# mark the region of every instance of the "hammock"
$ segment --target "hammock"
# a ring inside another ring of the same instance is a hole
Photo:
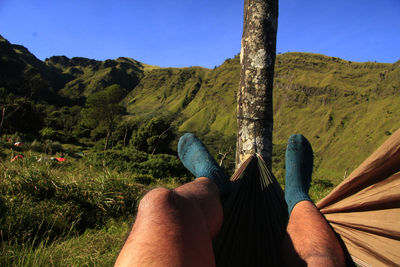
[[[400,128],[345,180],[339,185],[327,196],[316,205],[333,228],[341,237],[354,262],[363,266],[398,266],[400,262]]]
[[[223,202],[224,214],[224,221],[220,231],[213,243],[215,259],[217,266],[281,266],[281,244],[286,232],[286,227],[288,219],[287,208],[283,192],[279,184],[267,167],[260,155],[253,155],[248,158],[235,173],[231,179],[233,183],[232,191],[228,198]]]
[[[352,260],[361,266],[394,266],[400,264],[400,128],[374,153],[344,181],[339,185],[326,197],[316,205],[324,215],[328,222],[340,237]],[[223,202],[224,214],[224,222],[219,233],[213,243],[217,266],[281,266],[280,251],[283,238],[286,232],[287,219],[287,208],[282,190],[276,180],[259,155],[254,155],[249,157],[235,173],[232,177],[233,187],[232,194]]]

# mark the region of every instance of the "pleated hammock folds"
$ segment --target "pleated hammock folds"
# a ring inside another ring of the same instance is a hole
[[[343,241],[345,251],[349,253],[354,262],[362,266],[400,266],[400,128],[375,152],[327,196],[318,203],[317,207],[325,217],[328,222]],[[232,194],[223,202],[224,214],[224,221],[221,229],[213,243],[217,266],[282,266],[281,259],[281,245],[286,232],[286,228],[288,220],[287,207],[282,189],[262,159],[259,155],[253,155],[247,159],[231,178],[233,185]]]
[[[400,266],[400,128],[366,160],[326,197],[319,202],[317,206],[335,231],[340,235],[348,251],[356,263],[363,266]]]
[[[214,241],[214,250],[217,266],[281,266],[280,252],[281,244],[286,232],[286,227],[288,219],[287,208],[284,198],[283,192],[279,184],[267,167],[263,159],[258,155],[253,155],[248,158],[234,174],[231,179],[233,183],[232,191],[228,198],[224,202],[223,206],[224,210],[224,221],[220,231]]]

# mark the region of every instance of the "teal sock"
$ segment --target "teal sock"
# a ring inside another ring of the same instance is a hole
[[[286,170],[285,193],[285,199],[288,206],[288,211],[290,215],[295,205],[299,202],[305,200],[311,201],[308,192],[310,185],[313,166],[313,152],[310,144],[304,136],[296,133],[289,138],[286,153]]]
[[[210,154],[204,145],[193,133],[187,133],[181,137],[178,143],[178,154],[180,159],[185,167],[197,178],[202,177],[206,177],[210,179],[215,182],[219,189],[222,197],[226,196],[230,191],[231,187],[231,183],[229,177],[228,177]]]

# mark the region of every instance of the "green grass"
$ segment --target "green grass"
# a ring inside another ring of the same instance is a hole
[[[77,236],[72,235],[50,242],[45,238],[37,244],[25,243],[21,245],[11,244],[3,244],[0,248],[1,255],[0,258],[0,265],[3,266],[113,266],[119,251],[124,243],[126,236],[130,229],[131,224],[125,221],[118,221],[110,220],[107,225],[100,229],[90,229],[86,231],[81,235]]]
[[[112,266],[118,252],[124,242],[125,237],[133,220],[139,200],[148,190],[158,186],[174,188],[187,181],[188,177],[164,177],[156,178],[150,175],[144,175],[125,170],[118,170],[102,160],[109,157],[115,162],[122,162],[119,158],[112,154],[105,155],[99,162],[92,152],[88,151],[85,157],[76,159],[67,156],[67,161],[63,163],[55,162],[49,160],[38,162],[38,158],[47,158],[51,155],[31,151],[27,143],[16,152],[24,155],[24,160],[10,162],[11,146],[7,143],[1,142],[0,170],[2,182],[0,186],[0,237],[2,241],[0,245],[0,266]],[[171,168],[165,164],[168,160],[163,161],[159,167],[157,159],[150,163],[147,159],[148,168],[160,170]],[[69,144],[69,150],[74,148]],[[93,158],[90,162],[87,157]],[[135,151],[130,151],[129,155]]]

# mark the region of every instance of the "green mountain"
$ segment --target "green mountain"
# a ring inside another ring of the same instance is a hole
[[[144,76],[136,88],[129,93],[124,101],[127,106],[129,113],[139,116],[153,116],[156,114],[174,115],[180,131],[193,131],[201,134],[205,134],[216,131],[228,135],[233,135],[236,131],[236,103],[236,88],[239,82],[239,65],[236,59],[225,61],[221,66],[213,70],[198,67],[182,68],[181,69],[173,68],[154,69],[146,71]]]
[[[61,72],[64,77],[67,77],[63,86],[58,93],[62,96],[73,99],[78,99],[102,90],[110,85],[117,84],[122,88],[129,91],[135,88],[139,81],[143,76],[143,70],[144,66],[141,63],[129,58],[119,58],[115,60],[98,61],[80,57],[75,57],[71,59],[64,56],[54,56],[45,60],[45,64],[50,67],[57,69]]]
[[[274,104],[275,118],[274,143],[283,143],[291,133],[303,133],[311,142],[316,153],[316,175],[322,178],[327,178],[338,183],[356,167],[395,131],[400,127],[399,117],[400,113],[400,61],[394,64],[370,63],[357,63],[320,55],[299,53],[289,53],[277,56],[275,79]]]
[[[337,184],[357,166],[400,126],[400,61],[393,64],[375,63],[371,62],[361,63],[352,62],[333,57],[308,53],[286,53],[278,55],[276,60],[274,88],[274,142],[276,152],[279,156],[275,162],[275,173],[279,176],[283,176],[283,165],[282,158],[286,141],[292,133],[302,133],[308,138],[314,147],[316,158],[316,169],[314,175],[319,179],[328,179]],[[126,90],[126,96],[121,103],[126,106],[128,113],[127,117],[143,120],[162,115],[173,117],[175,126],[182,132],[187,131],[195,132],[203,136],[233,136],[236,132],[236,92],[239,82],[240,65],[238,56],[226,60],[221,66],[211,69],[198,67],[178,68],[161,68],[144,64],[129,58],[120,58],[113,60],[99,61],[83,58],[52,57],[42,62],[35,57],[24,47],[10,44],[6,39],[0,38],[0,86],[23,95],[32,92],[49,103],[60,105],[84,104],[85,98],[94,92],[98,92],[111,85],[116,84]]]

